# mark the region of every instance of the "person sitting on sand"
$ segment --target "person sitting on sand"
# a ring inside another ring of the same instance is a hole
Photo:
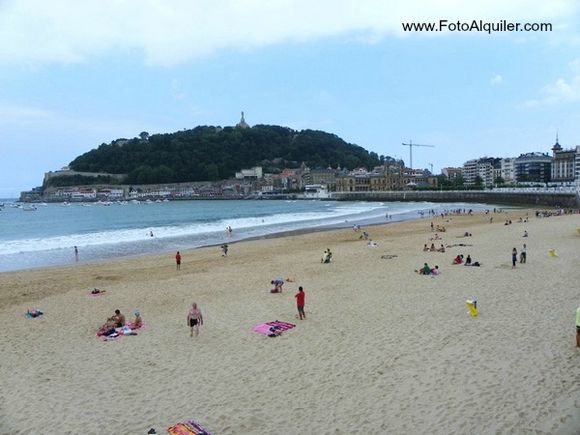
[[[452,263],[454,265],[462,264],[463,262],[463,255],[458,254],[454,259]]]
[[[436,249],[434,243],[432,243],[430,248],[429,251],[432,252],[436,252]]]
[[[112,317],[108,319],[107,320],[105,324],[104,324],[98,329],[97,334],[99,336],[108,336],[115,333],[117,329],[115,329],[117,324],[116,320]]]
[[[445,248],[443,244],[441,244],[439,249],[437,249],[437,252],[445,253],[446,252]]]
[[[466,266],[470,266],[472,262],[472,260],[470,256],[470,254],[468,254],[464,265]]]
[[[427,244],[424,244],[424,246],[423,251],[425,252],[429,251],[429,246],[428,248]]]
[[[135,318],[133,322],[129,324],[129,327],[134,330],[134,329],[138,329],[142,327],[143,325],[143,321],[141,317],[140,312],[137,310],[134,312]]]
[[[101,290],[97,288],[94,288],[91,292],[91,294],[95,295],[104,293],[106,292],[105,290]]]
[[[368,240],[369,236],[369,234],[365,231],[363,231],[362,235],[358,238],[361,239]]]
[[[116,323],[116,327],[122,327],[125,325],[126,321],[126,320],[125,316],[121,313],[119,309],[117,309],[115,310],[115,314],[112,318]]]
[[[368,247],[370,248],[374,248],[378,247],[378,244],[374,241],[371,239],[370,239],[367,244]]]
[[[284,280],[281,278],[277,278],[273,280],[272,279],[271,284],[275,286],[273,287],[275,288],[271,289],[271,293],[281,293],[282,291],[282,287],[284,284]]]
[[[431,269],[426,262],[424,265],[421,269],[417,270],[414,271],[418,273],[421,275],[430,275],[431,273]]]
[[[27,310],[27,315],[32,318],[35,318],[40,316],[43,315],[43,312],[35,308],[32,308]]]
[[[528,237],[528,233],[526,229],[524,232],[523,238],[524,237]]]
[[[436,266],[432,269],[431,270],[430,274],[436,276],[440,274],[440,271],[438,265],[434,265]]]

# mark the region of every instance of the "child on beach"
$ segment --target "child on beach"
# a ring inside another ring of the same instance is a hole
[[[181,255],[179,251],[178,250],[175,256],[176,266],[176,270],[180,270],[181,260]]]
[[[187,323],[190,328],[190,337],[193,337],[194,329],[196,337],[197,337],[199,333],[199,326],[203,324],[203,319],[201,311],[198,307],[196,303],[194,302],[188,314],[187,319]]]
[[[221,245],[222,252],[222,256],[225,257],[227,257],[228,249],[228,244],[225,244]]]
[[[300,320],[306,319],[304,310],[305,302],[305,294],[302,286],[299,286],[298,292],[295,296],[297,304],[297,308],[299,315]]]
[[[134,313],[135,317],[134,321],[128,325],[132,329],[138,329],[142,327],[143,326],[143,322],[139,312],[137,309]]]
[[[514,247],[512,251],[512,268],[513,270],[516,266],[518,253],[517,255],[517,249]]]

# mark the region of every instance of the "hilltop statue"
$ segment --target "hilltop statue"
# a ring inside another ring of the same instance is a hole
[[[237,128],[245,129],[250,127],[246,122],[244,117],[244,113],[242,110],[241,115],[241,119],[239,123],[237,124],[236,125]]]

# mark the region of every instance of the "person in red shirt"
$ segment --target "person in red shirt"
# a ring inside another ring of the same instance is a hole
[[[305,302],[305,294],[302,286],[299,286],[298,292],[295,296],[297,303],[297,307],[300,319],[301,320],[305,319],[306,318],[304,310]]]
[[[176,264],[176,269],[179,270],[180,270],[181,260],[181,255],[179,251],[178,250],[175,256]]]

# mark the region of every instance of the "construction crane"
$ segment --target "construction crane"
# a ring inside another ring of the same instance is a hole
[[[419,146],[422,147],[436,147],[432,145],[416,144],[411,142],[413,141],[409,140],[409,143],[402,143],[403,146],[409,146],[410,156],[409,168],[412,169],[413,169],[412,157],[412,151],[413,147]]]

